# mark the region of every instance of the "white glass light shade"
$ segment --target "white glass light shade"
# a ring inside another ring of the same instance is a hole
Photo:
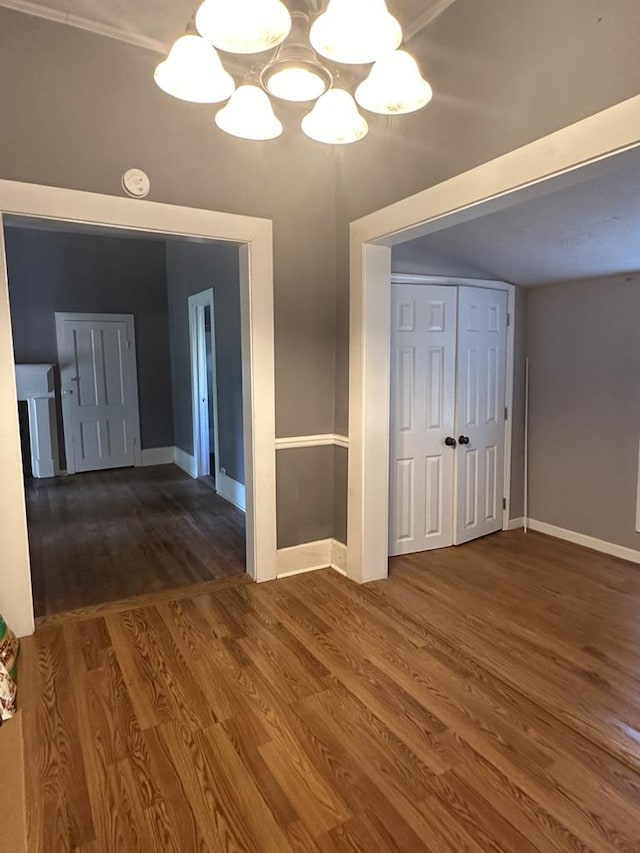
[[[317,101],[312,111],[302,119],[302,130],[309,137],[319,142],[330,144],[346,144],[356,142],[365,137],[368,131],[368,124],[358,111],[356,104],[352,97],[347,91],[340,89],[331,89]]]
[[[326,91],[327,85],[326,79],[318,74],[313,69],[302,64],[292,64],[277,70],[271,75],[266,83],[267,90],[276,97],[293,102],[303,102],[317,99]]]
[[[246,54],[257,53],[274,48],[286,38],[291,29],[291,16],[285,5],[279,0],[205,0],[196,13],[195,24],[201,36],[219,49],[235,53]]]
[[[226,72],[214,47],[196,35],[185,35],[175,42],[166,60],[158,65],[154,74],[155,81],[162,90],[179,99],[199,103],[216,103],[228,99],[234,91],[235,84],[231,75]]]
[[[358,86],[355,97],[358,103],[367,110],[381,114],[403,114],[417,111],[428,104],[433,94],[431,87],[427,81],[423,79],[417,64],[409,54],[402,50],[397,50],[386,55],[375,63],[367,79]]]
[[[218,127],[227,133],[239,137],[252,140],[268,140],[273,139],[281,135],[283,131],[283,126],[274,113],[267,94],[260,88],[253,84],[243,84],[235,91],[228,104],[217,113],[215,120]]]
[[[310,31],[310,42],[317,52],[333,61],[348,64],[361,64],[374,62],[386,53],[398,47],[402,40],[402,30],[398,21],[388,11],[385,0],[331,0],[326,10],[313,24]]]

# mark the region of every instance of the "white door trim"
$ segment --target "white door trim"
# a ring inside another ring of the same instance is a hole
[[[136,391],[135,399],[133,433],[134,431],[134,453],[135,467],[142,467],[142,459],[139,408],[139,391],[137,371],[137,354],[135,334],[135,322],[133,314],[92,314],[68,312],[55,312],[56,340],[59,367],[63,363],[64,337],[64,324],[68,321],[74,321],[101,322],[106,320],[114,322],[123,322],[127,324],[127,331],[133,352],[132,368]],[[76,473],[75,457],[72,437],[71,422],[71,415],[69,407],[69,398],[62,390],[61,402],[63,421],[63,433],[66,461],[66,472],[70,475]]]
[[[188,297],[189,326],[190,338],[193,450],[193,454],[196,460],[197,477],[211,475],[209,459],[210,445],[207,439],[207,459],[203,465],[203,449],[201,445],[202,431],[201,431],[199,398],[202,377],[200,369],[201,365],[202,349],[204,345],[204,324],[200,330],[198,308],[210,306],[212,348],[212,385],[211,392],[213,396],[212,404],[214,425],[214,452],[216,463],[216,469],[213,473],[217,483],[220,472],[219,459],[217,379],[216,371],[214,290],[210,288]],[[207,382],[207,397],[209,393]]]
[[[640,148],[640,95],[630,99],[478,167],[353,222],[350,228],[350,361],[348,519],[348,576],[359,583],[388,576],[388,422],[380,415],[389,411],[390,308],[391,246],[454,225],[579,182],[611,168],[611,157]],[[505,446],[512,445],[510,435]]]
[[[188,237],[200,237],[237,242],[240,246],[241,316],[242,327],[244,436],[247,512],[247,571],[257,582],[276,578],[275,415],[273,257],[272,222],[265,219],[18,182],[0,180],[0,385],[0,420],[3,439],[0,445],[0,467],[3,472],[3,488],[0,492],[0,512],[6,533],[3,544],[5,559],[0,568],[0,599],[5,617],[20,635],[33,632],[34,625],[17,411],[15,378],[2,221],[2,214],[10,214]]]

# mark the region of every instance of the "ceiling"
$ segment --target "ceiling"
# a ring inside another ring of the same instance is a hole
[[[201,0],[94,0],[0,0],[0,5],[98,32],[162,52],[182,33]],[[418,32],[439,14],[452,4],[453,0],[388,0],[389,9],[399,18],[408,35]],[[285,0],[290,9],[307,8],[312,11],[323,7],[326,3],[322,0]]]
[[[640,270],[640,154],[631,159],[620,157],[620,167],[598,177],[546,195],[403,244],[394,250],[398,255],[417,250],[437,257],[439,262],[446,258],[453,265],[479,268],[493,277],[522,285],[530,285],[585,278],[609,276]]]
[[[77,24],[81,20],[88,25],[82,28],[90,29],[89,24],[94,24],[97,32],[104,28],[121,32],[125,41],[128,34],[164,44],[170,43],[183,32],[197,4],[190,0],[108,0],[39,0],[33,3],[24,3],[24,11],[49,18],[48,11],[59,20],[62,15],[71,16],[70,24]],[[5,5],[20,7],[20,3],[11,2]]]

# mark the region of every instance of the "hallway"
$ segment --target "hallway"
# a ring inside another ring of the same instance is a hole
[[[157,592],[163,592],[245,573],[245,519],[243,513],[217,495],[206,485],[192,479],[174,465],[120,469],[38,481],[28,480],[26,492],[34,601],[36,618]]]

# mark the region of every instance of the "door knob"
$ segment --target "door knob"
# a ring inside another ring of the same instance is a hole
[[[447,437],[446,437],[444,442],[446,446],[447,446],[454,448],[457,446],[456,438],[449,436]]]
[[[470,441],[469,437],[467,436],[461,435],[458,440],[460,445],[469,445]]]

